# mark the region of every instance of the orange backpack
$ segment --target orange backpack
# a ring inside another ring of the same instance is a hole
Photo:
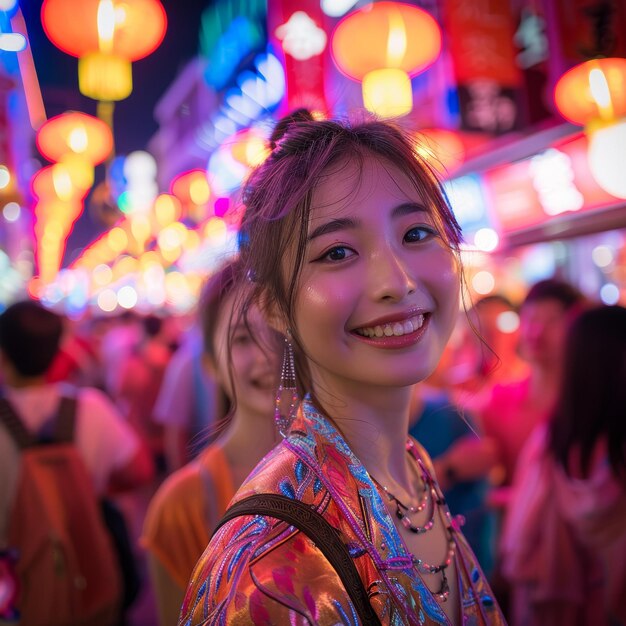
[[[119,617],[122,592],[120,574],[111,538],[103,521],[91,479],[80,455],[73,442],[76,399],[63,397],[54,424],[54,432],[49,441],[43,441],[30,433],[6,399],[0,398],[0,421],[6,428],[21,452],[20,473],[15,497],[8,524],[8,545],[18,552],[16,570],[19,583],[17,605],[21,626],[109,626],[116,623]]]

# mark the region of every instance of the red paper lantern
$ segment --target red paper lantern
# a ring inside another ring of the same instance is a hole
[[[416,75],[431,65],[438,58],[441,48],[441,32],[439,26],[433,17],[425,11],[414,6],[395,2],[378,2],[350,14],[339,23],[332,36],[332,53],[339,69],[350,78],[361,80],[368,72],[389,67],[401,69],[411,76]]]
[[[585,125],[595,121],[602,122],[610,122],[626,116],[626,58],[601,58],[587,61],[576,66],[563,74],[555,86],[554,95],[555,103],[561,115],[574,124]]]
[[[50,119],[39,129],[36,140],[39,151],[47,159],[54,162],[60,161],[67,156],[79,156],[91,165],[95,165],[105,160],[113,149],[113,139],[110,127],[103,121],[98,118],[79,112],[67,112]]]
[[[85,55],[99,50],[101,39],[98,30],[98,12],[102,5],[102,0],[44,0],[41,11],[42,21],[46,34],[55,45],[68,54],[79,58]],[[166,13],[161,3],[157,0],[125,0],[112,3],[115,13],[115,24],[110,52],[131,62],[143,58],[151,53],[159,46],[165,35],[167,23]]]

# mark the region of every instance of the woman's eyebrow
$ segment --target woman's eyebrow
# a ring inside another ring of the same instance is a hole
[[[314,229],[307,237],[307,242],[309,242],[316,238],[326,234],[348,229],[354,229],[358,227],[359,221],[352,218],[337,218],[339,219],[334,219],[322,224]]]
[[[360,224],[359,220],[352,218],[337,218],[322,224],[315,228],[307,237],[307,243],[318,237],[342,230],[358,228]],[[415,213],[429,213],[428,209],[423,205],[413,202],[405,202],[395,207],[392,212],[392,218],[396,218]]]
[[[414,202],[407,202],[399,205],[394,208],[392,212],[392,217],[396,218],[415,213],[425,213],[430,214],[430,212],[424,205]]]

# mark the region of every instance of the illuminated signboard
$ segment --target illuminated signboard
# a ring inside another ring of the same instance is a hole
[[[463,183],[464,201],[450,201],[462,226],[474,230],[475,226],[466,220],[464,204],[469,197],[474,204],[484,201],[485,213],[500,232],[512,232],[535,226],[551,219],[579,212],[585,212],[616,205],[621,200],[603,190],[594,180],[588,164],[588,139],[581,133],[526,159],[489,170],[475,176],[472,187],[476,187],[478,180],[482,189],[480,196],[476,191],[468,192],[467,181]],[[465,176],[459,179],[452,179],[446,188],[469,177]]]
[[[456,218],[460,225],[465,236],[482,228],[491,226],[491,221],[489,217],[480,177],[478,174],[470,174],[444,182],[445,191]]]

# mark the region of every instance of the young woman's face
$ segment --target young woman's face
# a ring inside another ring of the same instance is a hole
[[[253,306],[248,315],[248,326],[242,320],[238,322],[232,333],[232,344],[230,348],[230,362],[232,366],[232,385],[229,375],[228,335],[234,296],[230,295],[221,309],[215,329],[215,361],[216,376],[220,385],[225,389],[230,398],[235,397],[238,408],[271,418],[273,414],[274,395],[278,384],[279,364],[276,341],[257,308]]]
[[[337,391],[342,384],[392,387],[407,386],[427,377],[435,368],[454,325],[459,310],[459,268],[452,251],[438,234],[430,211],[436,210],[415,189],[406,175],[391,165],[383,165],[373,157],[366,157],[362,171],[354,162],[346,162],[333,168],[314,192],[306,253],[297,293],[295,313],[296,327],[311,365],[314,383],[329,384]]]
[[[546,367],[558,367],[562,357],[564,346],[568,315],[562,304],[557,299],[547,299],[525,303],[520,314],[520,350],[522,355],[530,364]]]

